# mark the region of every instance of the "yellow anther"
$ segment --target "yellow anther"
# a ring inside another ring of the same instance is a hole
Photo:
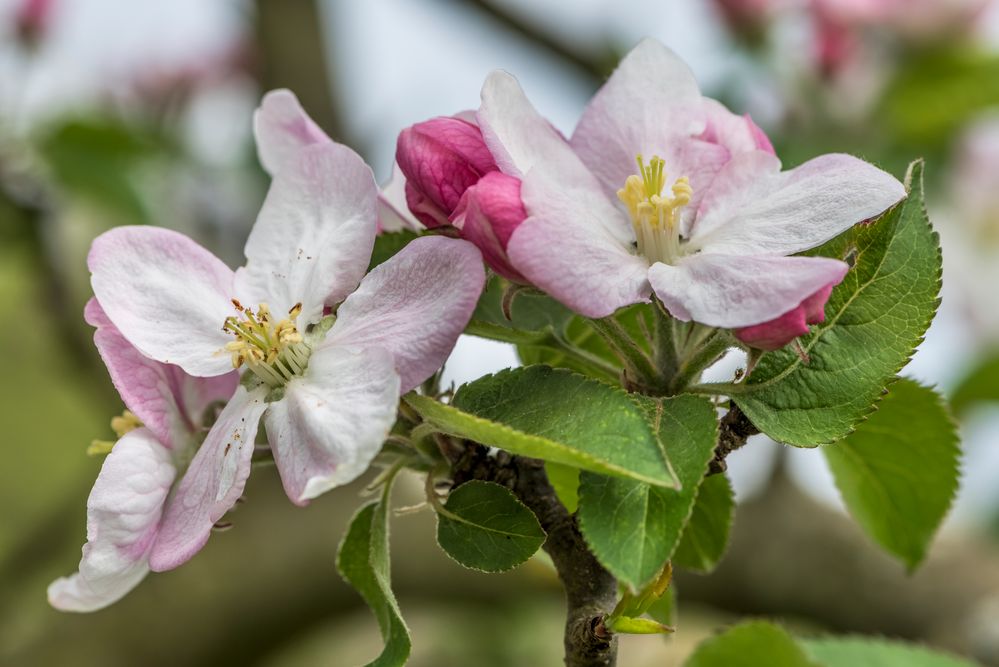
[[[616,193],[627,209],[634,227],[639,252],[653,261],[670,263],[680,255],[679,221],[681,208],[691,201],[693,191],[687,177],[680,177],[671,186],[669,195],[662,194],[667,180],[664,160],[655,155],[647,165],[640,154],[636,158],[639,173],[628,177],[623,188]]]
[[[87,456],[97,456],[110,454],[116,442],[94,439],[86,450]]]
[[[123,437],[126,433],[143,426],[142,422],[135,414],[128,410],[125,410],[122,415],[112,418],[110,424],[111,428],[119,438]]]
[[[261,303],[255,312],[233,299],[233,304],[241,315],[228,317],[223,324],[223,330],[235,336],[236,340],[226,344],[223,350],[231,355],[233,367],[238,369],[245,365],[255,374],[271,386],[281,386],[291,378],[302,373],[307,363],[310,351],[295,323],[302,310],[300,302],[290,309],[287,317],[275,323],[268,304]]]

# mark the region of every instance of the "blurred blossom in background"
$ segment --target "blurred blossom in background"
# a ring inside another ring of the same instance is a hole
[[[912,577],[874,551],[854,527],[840,525],[838,501],[822,457],[760,440],[732,455],[729,466],[742,504],[730,553],[717,574],[680,580],[682,632],[672,639],[628,638],[622,646],[622,665],[678,665],[694,643],[736,613],[781,615],[805,628],[889,634],[925,641],[999,665],[999,551],[999,190],[999,3],[988,0],[632,0],[577,0],[570,9],[556,0],[215,0],[0,0],[0,318],[6,371],[0,375],[5,457],[0,480],[0,663],[15,665],[359,664],[373,655],[379,642],[375,621],[333,572],[333,554],[361,487],[342,488],[303,510],[284,502],[273,470],[254,475],[232,530],[211,543],[197,560],[146,582],[119,604],[90,616],[60,615],[45,603],[46,583],[75,568],[85,528],[83,502],[101,462],[85,454],[90,440],[109,437],[108,419],[122,410],[96,355],[81,311],[90,291],[84,260],[91,238],[115,224],[154,224],[181,230],[230,261],[236,261],[268,184],[251,145],[251,114],[264,90],[291,87],[328,134],[360,151],[383,183],[389,179],[398,131],[418,121],[475,108],[485,75],[497,67],[514,73],[541,112],[568,134],[586,101],[621,56],[643,36],[655,36],[691,64],[705,92],[763,125],[787,168],[826,151],[855,153],[901,176],[911,158],[926,157],[930,214],[943,240],[945,275],[942,310],[907,373],[952,395],[966,446],[962,495],[925,568]],[[417,642],[412,665],[558,665],[562,594],[542,561],[488,580],[462,570],[436,550],[429,512],[394,518],[396,588]],[[519,362],[512,347],[464,337],[446,368],[445,380],[459,383]],[[764,542],[802,547],[794,555],[812,569],[783,568],[759,549]],[[828,603],[829,592],[863,587],[865,613]],[[729,373],[744,360],[727,358],[714,373]]]

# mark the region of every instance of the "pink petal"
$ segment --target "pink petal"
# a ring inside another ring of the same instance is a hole
[[[834,286],[830,283],[805,299],[802,303],[786,313],[768,322],[738,329],[735,332],[736,337],[745,344],[758,349],[769,351],[779,349],[798,337],[808,332],[808,324],[816,324],[825,320],[824,307]]]
[[[268,438],[288,497],[301,506],[331,488],[348,483],[363,473],[380,449],[394,422],[400,393],[399,377],[395,371],[393,358],[387,351],[377,348],[352,349],[333,345],[325,345],[314,352],[305,376],[291,380],[287,385],[283,399],[272,404],[265,417]]]
[[[454,225],[459,228],[462,237],[476,245],[482,253],[487,264],[500,275],[518,283],[528,283],[510,264],[506,252],[506,247],[513,233],[527,216],[521,197],[521,181],[500,172],[493,172],[482,178],[478,183],[467,190],[453,216]]]
[[[246,246],[247,265],[236,273],[236,283],[247,307],[266,302],[275,314],[287,312],[300,302],[303,308],[300,323],[317,322],[325,306],[335,305],[354,289],[364,274],[371,256],[377,224],[377,189],[371,170],[355,152],[340,144],[328,143],[304,148],[275,177]]]
[[[294,161],[296,154],[301,148],[315,144],[331,143],[332,141],[306,113],[294,93],[285,89],[272,90],[264,95],[259,108],[255,112],[253,122],[259,160],[266,171],[273,176]]]
[[[370,272],[351,296],[346,299],[337,311],[337,319],[322,346],[376,347],[386,350],[393,356],[404,393],[414,388],[441,367],[470,318],[484,285],[485,278],[480,252],[469,242],[438,236],[416,238],[396,255]]]
[[[97,329],[94,334],[95,344],[126,407],[133,412],[164,446],[173,449],[186,440],[202,421],[203,412],[211,403],[227,400],[235,390],[239,377],[235,371],[224,375],[207,378],[197,378],[186,374],[178,366],[159,363],[144,356],[126,340],[106,316],[95,297],[91,298],[85,308],[85,320]]]
[[[437,117],[406,128],[400,134],[397,141],[396,160],[406,177],[406,192],[409,208],[423,224],[432,227],[445,224],[466,190],[484,175],[498,168],[483,139],[480,129],[473,123],[454,117]]]
[[[250,464],[259,420],[269,405],[263,400],[267,390],[259,388],[251,392],[240,386],[212,427],[166,506],[158,537],[150,555],[150,568],[155,571],[163,571],[175,568],[188,560],[204,546],[214,525],[235,503],[241,495],[250,471]]]
[[[233,370],[228,355],[218,353],[232,338],[221,329],[225,318],[235,313],[230,300],[234,296],[233,273],[222,261],[184,235],[162,228],[143,226],[114,228],[95,238],[88,259],[94,293],[108,317],[126,339],[144,355],[160,362],[178,365],[191,375],[200,376],[225,375]]]
[[[772,144],[764,132],[752,120],[748,114],[741,116],[734,114],[718,101],[708,98],[703,98],[704,109],[706,114],[706,128],[699,138],[705,141],[717,144],[728,150],[731,155],[758,150],[775,154]]]
[[[677,141],[700,134],[705,128],[700,92],[693,74],[684,62],[670,50],[655,40],[645,38],[620,63],[610,78],[588,104],[571,139],[572,146],[587,167],[597,176],[610,196],[622,186],[629,175],[637,172],[636,156],[640,154],[647,160],[656,154],[666,160],[666,170],[673,178],[684,175],[691,176],[688,164],[680,164],[676,152]]]
[[[169,451],[159,443],[149,430],[142,428],[129,432],[119,440],[105,460],[87,503],[87,540],[77,574],[54,581],[48,588],[48,598],[51,605],[63,611],[88,612],[103,608],[122,598],[142,580],[148,571],[148,554],[156,538],[164,502],[170,490],[176,471]]]
[[[481,91],[482,103],[476,117],[484,139],[503,173],[521,178],[535,167],[545,165],[545,170],[558,169],[560,179],[563,183],[597,187],[596,181],[572,150],[560,133],[534,109],[515,78],[503,71],[494,71],[487,78]]]
[[[683,321],[691,320],[711,326],[727,328],[747,327],[769,321],[795,308],[807,298],[829,284],[839,284],[849,267],[839,260],[817,257],[742,256],[702,253],[684,258],[675,266],[657,263],[649,270],[649,279],[655,292],[672,315]]]
[[[624,214],[607,200],[599,190],[571,187],[536,170],[530,173],[522,186],[522,194],[529,216],[514,232],[506,249],[512,266],[532,283],[575,311],[589,317],[605,317],[623,306],[647,300],[651,291],[647,279],[648,261],[632,252],[634,233]]]
[[[776,158],[760,151],[735,156],[717,177],[701,204],[691,233],[690,248],[724,254],[791,254],[817,246],[862,221],[877,216],[905,196],[904,186],[891,175],[855,157],[839,154],[823,155],[787,172],[779,172]]]

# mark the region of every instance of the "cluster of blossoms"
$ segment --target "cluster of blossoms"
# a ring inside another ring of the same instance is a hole
[[[766,135],[750,120],[701,95],[689,68],[661,44],[645,40],[630,53],[588,106],[569,140],[533,109],[514,77],[500,71],[487,77],[478,111],[433,119],[401,132],[397,153],[397,179],[380,197],[370,170],[354,152],[328,138],[285,90],[267,94],[254,121],[261,163],[274,179],[246,246],[247,265],[235,271],[180,233],[148,227],[117,227],[95,240],[89,258],[94,295],[86,317],[97,329],[95,341],[125,404],[142,426],[122,433],[106,460],[88,503],[88,540],[78,574],[51,584],[50,600],[62,610],[93,610],[120,598],[146,574],[180,566],[204,545],[213,527],[239,498],[247,479],[261,421],[288,497],[299,505],[364,473],[396,420],[398,400],[440,368],[471,316],[485,281],[483,261],[507,280],[540,289],[583,316],[599,319],[654,297],[673,318],[733,332],[744,344],[768,351],[785,345],[824,317],[824,304],[849,267],[837,259],[794,256],[889,208],[906,194],[897,179],[853,157],[829,154],[784,172]],[[379,225],[412,214],[414,228],[454,227],[460,240],[429,232],[365,275]]]

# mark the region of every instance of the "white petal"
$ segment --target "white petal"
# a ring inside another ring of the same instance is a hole
[[[379,194],[378,201],[379,232],[396,232],[404,230],[411,230],[420,231],[425,227],[410,213],[405,194],[406,180],[405,176],[397,162],[393,162],[392,174],[388,183],[384,186]]]
[[[666,160],[666,170],[673,178],[684,175],[690,176],[688,165],[678,163],[678,142],[703,131],[705,122],[700,93],[695,78],[687,65],[673,52],[655,40],[645,38],[622,60],[610,78],[588,104],[572,136],[571,145],[585,164],[599,179],[609,194],[623,186],[626,178],[637,171],[636,156],[640,154],[647,160],[656,154]]]
[[[779,172],[779,162],[769,154],[758,151],[735,156],[719,174],[701,204],[691,232],[691,248],[713,253],[744,254],[791,254],[817,246],[858,223],[880,214],[905,196],[904,186],[891,175],[855,157],[839,154],[823,155],[789,171]]]
[[[650,292],[647,280],[648,261],[632,252],[634,233],[624,214],[610,203],[599,190],[570,187],[536,170],[530,173],[523,183],[522,194],[529,216],[512,235],[506,250],[512,265],[532,283],[575,311],[590,317],[605,317],[623,306],[647,300]]]
[[[336,346],[327,346],[314,352],[305,376],[289,381],[283,400],[271,404],[265,418],[267,433],[287,495],[296,504],[304,504],[328,490],[352,481],[364,472],[381,447],[396,418],[400,381],[391,354],[378,348],[352,349]]]
[[[325,305],[335,305],[354,289],[364,274],[371,256],[377,224],[377,190],[371,170],[355,152],[341,144],[329,143],[302,148],[276,175],[246,246],[247,265],[236,273],[236,282],[241,298],[249,299],[248,307],[267,302],[274,314],[285,313],[299,303],[303,306],[301,323],[317,322]]]
[[[155,572],[172,569],[187,561],[204,546],[214,525],[235,503],[241,495],[250,471],[254,442],[260,418],[268,406],[263,399],[267,391],[261,387],[249,393],[242,385],[237,390],[212,427],[166,506],[159,534],[150,556],[150,566]]]
[[[169,451],[157,441],[150,431],[141,427],[128,433],[120,439],[105,460],[87,503],[87,541],[77,574],[54,581],[48,588],[49,603],[63,611],[89,612],[105,607],[120,599],[140,582],[148,571],[148,554],[155,540],[163,506],[176,473]]]
[[[554,127],[535,110],[515,78],[506,72],[494,71],[487,78],[481,91],[482,103],[477,115],[477,120],[487,146],[503,172],[521,179],[534,168],[557,169],[559,179],[565,184],[585,184],[597,187],[596,181],[573,152],[568,143]]]
[[[363,279],[357,291],[347,298],[337,311],[337,319],[322,346],[334,345],[381,348],[390,352],[395,360],[395,367],[401,378],[403,394],[413,389],[442,366],[474,311],[485,281],[481,254],[472,244],[465,241],[436,236],[415,239],[393,257],[377,267]]]
[[[736,256],[713,254],[699,254],[682,259],[677,266],[658,263],[649,269],[649,279],[655,292],[672,315],[683,321],[691,320],[714,327],[733,328],[749,326],[769,321],[797,307],[803,300],[823,287],[840,282],[848,269],[848,265],[838,260],[816,257]]]
[[[265,170],[272,175],[284,169],[287,164],[294,162],[295,154],[303,147],[318,143],[328,143],[332,141],[305,112],[294,93],[285,89],[269,91],[263,98],[259,108],[254,112],[253,124],[259,159]]]
[[[94,239],[88,258],[93,290],[104,311],[125,338],[143,354],[160,362],[178,365],[191,375],[200,376],[222,375],[232,371],[229,355],[219,353],[232,338],[221,329],[225,318],[235,313],[230,300],[233,296],[233,272],[219,259],[184,235],[166,229],[146,226],[116,227]]]

